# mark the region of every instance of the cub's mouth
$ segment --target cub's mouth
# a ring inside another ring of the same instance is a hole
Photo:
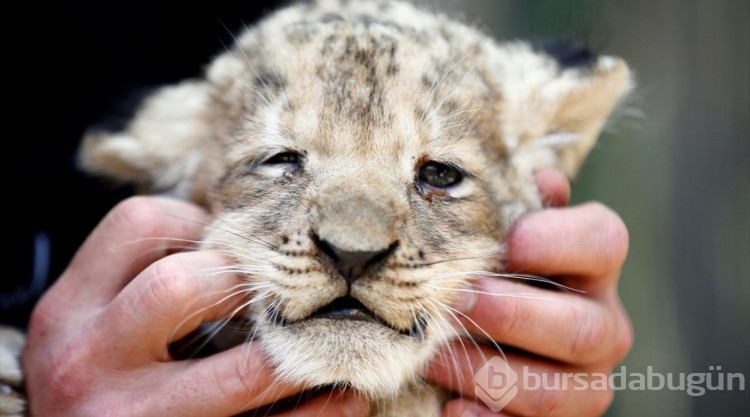
[[[378,324],[391,329],[403,335],[414,337],[423,337],[424,330],[426,326],[426,319],[421,318],[416,320],[411,328],[407,329],[399,329],[391,325],[385,320],[369,309],[365,305],[355,298],[350,296],[344,296],[335,299],[331,302],[321,307],[305,318],[293,321],[284,318],[278,311],[274,311],[271,316],[274,323],[280,326],[286,326],[307,321],[323,319],[360,321]]]
[[[389,327],[389,325],[355,298],[350,296],[345,296],[336,299],[312,313],[306,320],[326,318],[330,319],[353,320],[373,322]]]

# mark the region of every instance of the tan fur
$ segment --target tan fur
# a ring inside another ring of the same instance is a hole
[[[172,193],[208,206],[216,219],[207,229],[202,247],[228,251],[254,289],[248,315],[256,323],[258,341],[273,362],[280,377],[311,385],[349,385],[373,398],[381,415],[439,415],[439,397],[415,376],[441,343],[456,336],[449,307],[477,272],[500,270],[503,257],[503,239],[517,216],[542,206],[533,178],[533,170],[554,165],[573,177],[592,147],[610,111],[632,86],[627,66],[618,58],[600,57],[587,68],[561,68],[554,59],[523,42],[497,43],[472,28],[401,2],[324,0],[285,8],[242,34],[233,48],[214,59],[203,78],[164,88],[147,100],[125,132],[91,132],[83,142],[81,160],[85,169],[153,191]],[[322,252],[316,238],[353,253],[392,250],[382,266],[369,270],[349,286]],[[349,293],[387,324],[351,320],[307,319],[315,310]],[[430,160],[458,167],[466,175],[455,187],[435,188],[419,183],[419,169]],[[301,166],[263,163],[281,152],[295,152],[301,156]],[[424,319],[423,336],[408,335],[420,316]],[[288,324],[273,322],[274,313]]]
[[[0,327],[0,416],[9,417],[20,417],[24,415],[25,405],[25,401],[21,394],[23,383],[23,377],[20,365],[20,359],[25,340],[23,335],[20,331],[10,328],[4,327]]]

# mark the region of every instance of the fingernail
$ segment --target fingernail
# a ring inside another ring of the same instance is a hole
[[[470,287],[465,290],[467,291],[462,291],[460,297],[455,304],[455,308],[462,313],[469,313],[473,311],[477,303],[478,298],[475,289],[472,287]]]
[[[364,398],[354,393],[347,393],[342,400],[342,405],[341,409],[345,417],[362,417],[367,415],[367,409]]]
[[[476,405],[473,405],[464,410],[461,414],[460,417],[478,417],[480,416],[479,409]]]

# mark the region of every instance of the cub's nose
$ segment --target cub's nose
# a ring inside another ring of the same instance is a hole
[[[367,271],[376,269],[382,265],[390,254],[395,250],[398,242],[393,243],[387,247],[382,249],[371,251],[353,251],[340,248],[324,239],[320,239],[315,236],[313,238],[315,243],[320,250],[328,259],[338,271],[344,279],[351,283],[364,275]]]

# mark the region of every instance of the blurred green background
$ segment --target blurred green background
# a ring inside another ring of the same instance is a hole
[[[619,0],[515,0],[432,0],[425,3],[453,10],[502,39],[527,38],[571,38],[583,41],[600,52],[623,57],[635,71],[638,87],[626,111],[604,134],[573,187],[573,201],[600,200],[617,211],[628,225],[631,236],[630,254],[622,275],[620,292],[634,324],[637,341],[624,363],[628,373],[646,373],[649,365],[656,373],[708,373],[710,366],[721,366],[721,372],[750,374],[750,1],[744,0]],[[690,396],[684,391],[618,391],[608,416],[748,416],[750,396],[746,391],[708,391],[703,396]]]

